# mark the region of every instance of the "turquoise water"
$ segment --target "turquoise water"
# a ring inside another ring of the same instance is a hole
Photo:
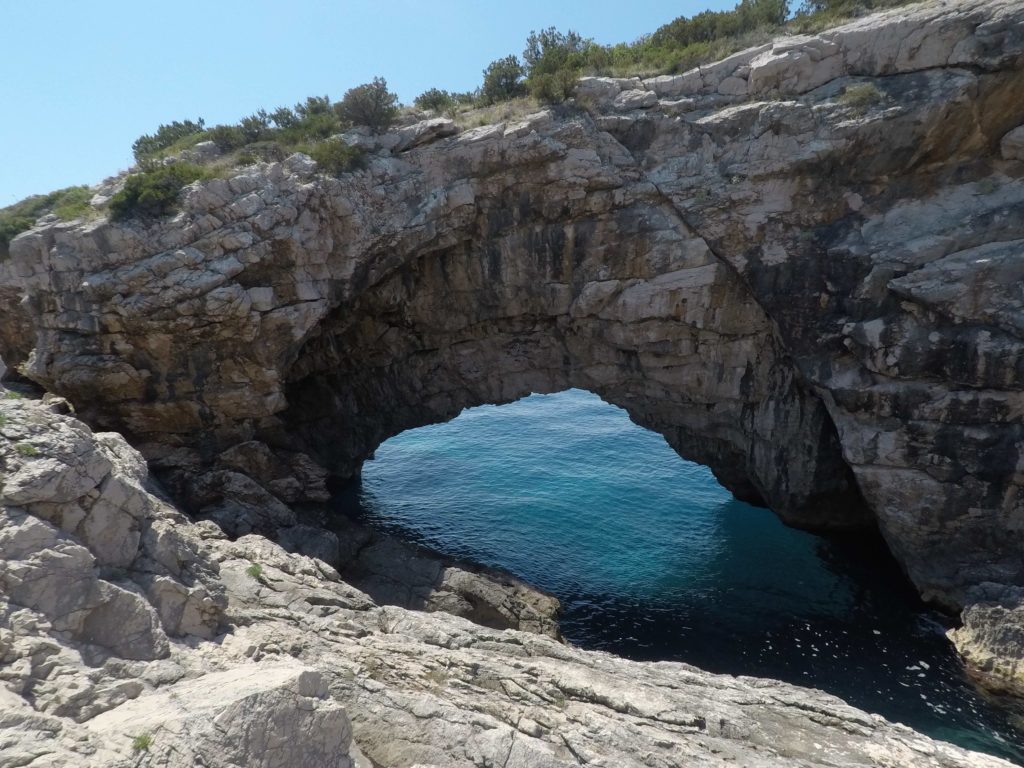
[[[562,630],[568,640],[582,647],[605,649],[630,658],[682,660],[716,672],[773,677],[829,691],[861,707],[937,737],[1024,763],[1024,736],[1014,729],[1014,713],[979,696],[966,680],[957,657],[944,637],[944,617],[923,607],[878,539],[831,541],[784,527],[770,512],[733,500],[705,467],[681,460],[660,436],[632,424],[625,412],[584,391],[573,390],[556,395],[535,395],[506,406],[470,409],[449,423],[406,432],[386,442],[366,464],[353,511],[375,525],[452,556],[503,569],[561,598],[564,608]]]

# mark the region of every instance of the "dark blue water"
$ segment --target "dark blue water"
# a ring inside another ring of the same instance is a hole
[[[611,651],[630,658],[682,660],[715,672],[771,677],[829,691],[862,708],[940,738],[1024,763],[1024,738],[1012,708],[983,699],[967,681],[960,662],[944,636],[945,618],[923,606],[877,538],[836,542],[784,527],[770,512],[733,500],[705,467],[681,460],[660,436],[634,425],[625,413],[590,394],[575,390],[551,396],[535,395],[507,406],[470,409],[449,423],[407,432],[386,442],[364,469],[357,513],[375,525],[455,557],[506,570],[560,598],[564,607],[562,631],[574,645]]]

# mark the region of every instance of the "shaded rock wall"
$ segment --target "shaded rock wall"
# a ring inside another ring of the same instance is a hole
[[[819,529],[877,521],[896,555],[925,595],[957,606],[976,583],[1024,584],[1019,250],[1024,237],[1024,172],[1013,133],[1024,123],[1024,8],[1008,0],[953,4],[929,4],[878,15],[815,37],[785,39],[683,75],[648,79],[586,79],[580,85],[580,104],[460,133],[440,120],[364,143],[373,151],[368,170],[329,180],[301,155],[188,188],[178,217],[155,223],[46,224],[16,239],[0,290],[12,323],[31,321],[34,336],[0,330],[1,355],[46,387],[69,397],[89,421],[125,431],[172,480],[187,486],[214,466],[222,451],[255,438],[287,456],[310,454],[341,478],[351,476],[380,441],[404,429],[450,418],[464,407],[574,386],[595,391],[662,435],[684,456],[706,463],[740,497],[767,503],[789,522]]]

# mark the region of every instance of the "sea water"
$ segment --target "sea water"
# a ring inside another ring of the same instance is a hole
[[[828,691],[862,708],[941,739],[1024,763],[1020,713],[1011,702],[988,701],[972,687],[944,634],[948,619],[922,605],[878,537],[829,540],[783,526],[771,512],[735,501],[704,466],[684,461],[659,436],[632,423],[625,412],[584,391],[572,390],[555,395],[534,395],[508,405],[469,409],[451,422],[406,432],[384,443],[364,468],[354,512],[374,525],[454,557],[506,570],[563,601],[562,632],[571,643],[636,659],[681,660],[714,672],[770,677]]]

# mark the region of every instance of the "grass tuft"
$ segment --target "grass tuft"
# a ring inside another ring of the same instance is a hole
[[[874,83],[862,83],[857,85],[847,86],[837,99],[839,103],[851,108],[856,114],[863,115],[872,106],[884,100],[884,95]]]
[[[146,732],[133,737],[132,745],[132,749],[137,752],[148,751],[152,745],[153,741],[152,736]]]

